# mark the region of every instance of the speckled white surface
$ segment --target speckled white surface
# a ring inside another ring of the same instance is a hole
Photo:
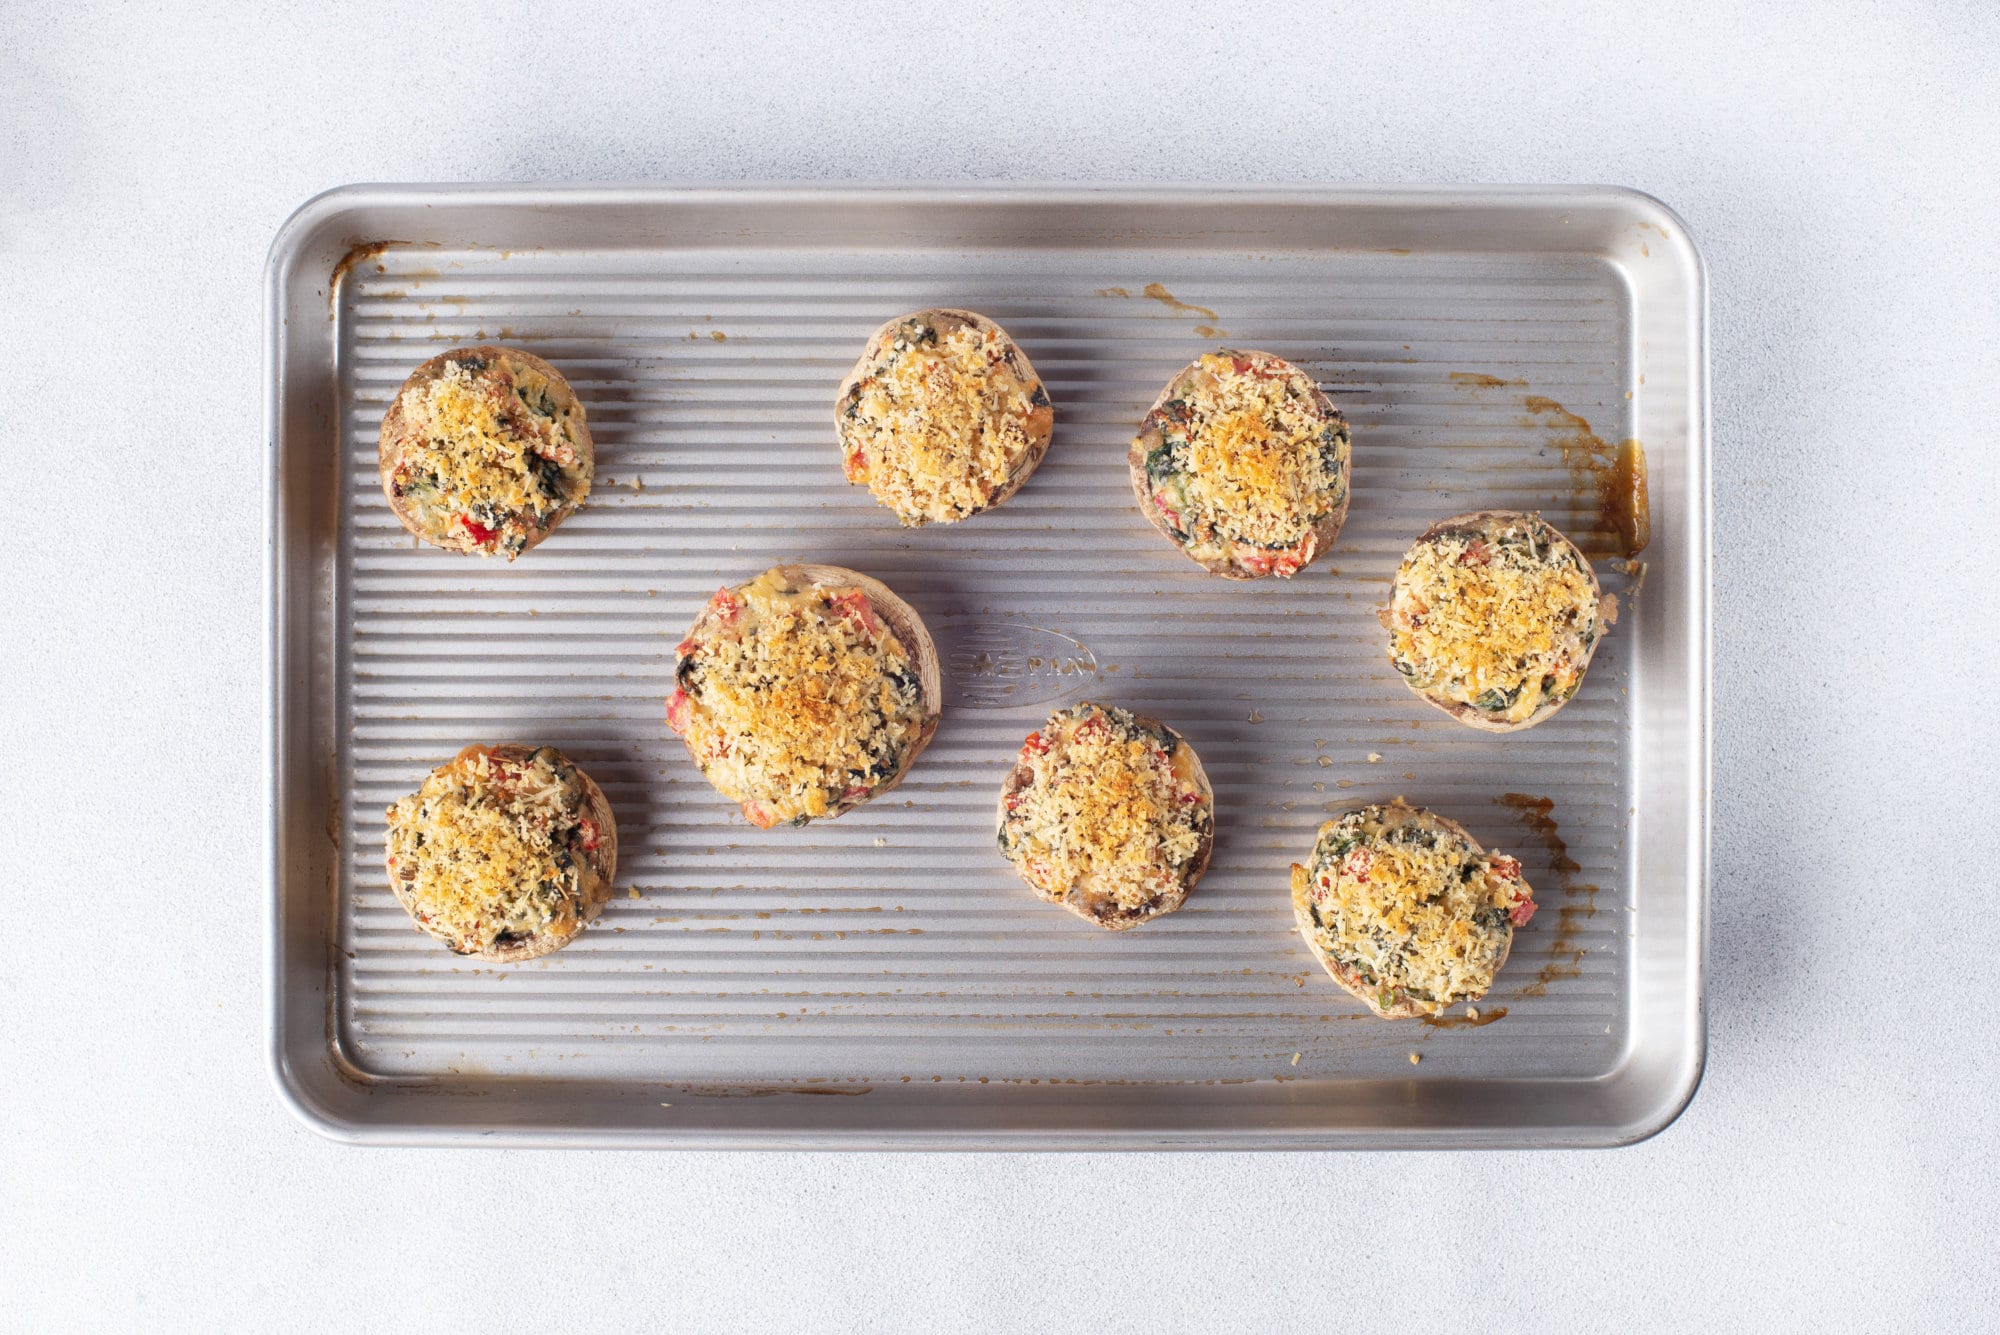
[[[1801,6],[1789,17],[1707,3],[1586,9],[1436,4],[1281,13],[1279,43],[1221,7],[1134,6],[1079,20],[1022,6],[802,15],[776,5],[617,10],[553,32],[544,6],[249,5],[168,15],[7,4],[0,53],[0,331],[14,479],[60,478],[48,504],[25,497],[0,558],[0,686],[18,850],[7,901],[21,930],[0,976],[0,1325],[217,1329],[333,1328],[392,1313],[412,1327],[536,1325],[738,1329],[1314,1329],[1364,1310],[1402,1328],[1990,1328],[1996,1314],[1997,1073],[1982,969],[1993,951],[1995,712],[1975,705],[2000,637],[2000,589],[1983,557],[1996,509],[2000,271],[1997,236],[2000,10],[1940,2]],[[1649,189],[1681,211],[1705,249],[1713,285],[1717,643],[1711,1052],[1705,1086],[1679,1123],[1639,1148],[1579,1155],[878,1157],[356,1151],[321,1141],[282,1111],[263,1068],[260,978],[260,269],[273,229],[308,194],[349,180],[688,179],[1607,181]],[[1885,822],[1881,801],[1922,795],[1918,819]]]

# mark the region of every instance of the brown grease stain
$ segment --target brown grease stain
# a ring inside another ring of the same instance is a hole
[[[1575,943],[1583,921],[1596,916],[1595,899],[1600,887],[1576,882],[1574,876],[1582,867],[1569,855],[1552,814],[1555,805],[1552,799],[1509,791],[1495,801],[1518,812],[1525,826],[1540,838],[1550,854],[1550,863],[1564,897],[1574,900],[1580,897],[1584,902],[1567,904],[1559,909],[1557,930],[1548,950],[1548,958],[1535,981],[1523,987],[1520,997],[1545,995],[1550,983],[1579,976],[1584,950]]]
[[[1559,910],[1558,930],[1551,944],[1549,957],[1534,982],[1522,988],[1522,997],[1546,995],[1549,983],[1579,977],[1584,951],[1575,944],[1580,920],[1596,916],[1594,897],[1598,888],[1594,886],[1578,886],[1575,891],[1588,894],[1589,899],[1583,906],[1567,905]]]
[[[1525,387],[1525,380],[1517,379],[1504,379],[1487,373],[1459,372],[1449,372],[1448,379],[1455,384],[1470,387],[1488,388]]]
[[[1506,1016],[1509,1011],[1504,1007],[1495,1007],[1488,1009],[1482,1009],[1476,1017],[1469,1015],[1427,1016],[1420,1017],[1426,1027],[1438,1029],[1451,1029],[1484,1027]]]
[[[1103,297],[1129,298],[1131,294],[1128,290],[1122,287],[1113,286],[1094,290],[1096,296]]]
[[[1562,450],[1577,491],[1595,497],[1600,523],[1618,534],[1618,547],[1610,552],[1594,552],[1589,555],[1633,557],[1650,543],[1650,507],[1644,450],[1640,441],[1629,437],[1615,447],[1596,434],[1589,421],[1550,398],[1528,395],[1523,401],[1531,416],[1529,425],[1542,425],[1551,418],[1560,430],[1555,441]]]
[[[1566,842],[1562,838],[1552,814],[1554,807],[1553,799],[1509,791],[1497,799],[1498,804],[1518,812],[1524,825],[1539,837],[1550,853],[1552,870],[1557,874],[1566,890],[1572,875],[1581,870],[1581,866],[1568,855]]]
[[[1217,312],[1208,308],[1181,302],[1159,282],[1151,282],[1143,290],[1144,296],[1162,303],[1177,313],[1199,315],[1212,322],[1219,318]]]
[[[411,244],[393,239],[354,245],[335,265],[330,278],[327,293],[330,302],[335,301],[341,285],[357,265],[380,256],[391,246]]]
[[[719,342],[723,342],[727,341],[727,334],[723,331],[717,330],[711,332],[710,336],[713,341]]]
[[[1227,336],[1229,331],[1205,324],[1195,325],[1194,331],[1206,338],[1219,338]]]
[[[759,1098],[783,1095],[819,1095],[852,1096],[864,1095],[872,1092],[872,1086],[841,1088],[818,1086],[790,1086],[770,1087],[748,1086],[710,1086],[706,1087],[684,1087],[678,1092],[694,1098]]]
[[[1634,437],[1621,442],[1616,455],[1610,489],[1616,510],[1612,517],[1619,522],[1621,536],[1624,540],[1628,559],[1647,546],[1651,537],[1649,488],[1647,466],[1643,445]]]

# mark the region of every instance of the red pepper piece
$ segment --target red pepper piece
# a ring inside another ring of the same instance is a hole
[[[841,615],[852,618],[869,634],[874,634],[879,629],[879,620],[866,595],[857,589],[834,597],[831,602]]]

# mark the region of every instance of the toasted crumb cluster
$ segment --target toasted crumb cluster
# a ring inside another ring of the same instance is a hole
[[[1536,515],[1480,516],[1446,526],[1412,546],[1395,575],[1387,618],[1391,661],[1416,689],[1430,697],[1468,706],[1498,721],[1514,723],[1528,718],[1547,702],[1564,702],[1577,691],[1592,648],[1604,631],[1599,588],[1585,560],[1571,543]]]
[[[1330,411],[1312,378],[1283,360],[1266,354],[1223,351],[1203,356],[1178,376],[1142,426],[1145,473],[1152,499],[1176,541],[1198,559],[1228,559],[1256,573],[1290,574],[1308,564],[1317,552],[1317,528],[1343,505],[1347,497],[1350,433],[1339,413]]]
[[[668,704],[668,723],[682,735],[706,777],[761,827],[840,814],[898,777],[906,755],[922,736],[928,716],[916,664],[893,630],[883,623],[863,591],[802,581],[780,567],[739,588],[718,591],[678,649],[677,688]]]
[[[502,352],[491,356],[471,354],[446,362],[441,373],[427,380],[417,377],[399,394],[397,419],[386,426],[396,437],[396,462],[386,484],[425,538],[440,545],[512,557],[583,504],[591,488],[593,463],[581,409],[566,386],[526,358]]]
[[[1142,719],[1125,710],[1087,703],[1057,712],[1023,744],[1015,776],[1003,798],[999,847],[1043,898],[1077,908],[1097,921],[1142,919],[1177,904],[1187,888],[1189,872],[1213,827],[1212,801],[1192,750],[1172,730]]]
[[[1503,854],[1482,852],[1470,840],[1428,811],[1398,803],[1360,808],[1322,826],[1307,864],[1292,867],[1293,902],[1301,932],[1316,953],[1387,1010],[1406,1002],[1431,1015],[1453,1003],[1483,997],[1511,943],[1513,927],[1525,923],[1536,909],[1517,860]]]
[[[388,808],[387,848],[391,878],[417,925],[462,954],[482,954],[545,935],[568,936],[578,929],[590,903],[597,876],[589,861],[601,834],[587,815],[585,791],[578,773],[558,751],[544,746],[521,761],[502,759],[488,748],[474,746],[430,774],[418,791]]]
[[[993,323],[948,312],[928,312],[904,319],[858,371],[836,414],[848,480],[863,485],[906,526],[962,520],[991,506],[1035,463],[1054,421],[1046,392],[1009,336]]]

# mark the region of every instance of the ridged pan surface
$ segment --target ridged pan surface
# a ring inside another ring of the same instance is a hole
[[[1643,338],[1626,264],[1540,238],[1515,250],[1062,244],[738,245],[525,246],[449,231],[364,252],[331,285],[334,485],[320,529],[288,540],[321,564],[327,642],[317,651],[331,827],[325,1043],[345,1085],[373,1101],[337,1133],[407,1140],[473,1134],[636,1143],[1183,1144],[1605,1143],[1644,1134],[1647,1116],[1561,1106],[1559,1092],[1617,1080],[1664,1042],[1634,997],[1652,985],[1685,1010],[1686,957],[1639,953],[1642,863],[1633,834],[1651,767],[1687,766],[1682,754],[1647,754],[1645,676],[1683,674],[1701,613],[1661,628],[1596,486],[1620,441],[1643,436]],[[834,821],[759,832],[703,780],[662,718],[679,640],[710,593],[783,562],[835,563],[875,575],[918,608],[940,643],[947,708],[934,742],[895,794]],[[559,954],[513,967],[457,959],[413,929],[382,879],[383,810],[467,742],[553,743],[602,784],[620,823],[620,879],[600,920]],[[1335,550],[1296,578],[1237,583],[1206,575],[1151,529],[1131,501],[1125,446],[1163,382],[1214,347],[1258,347],[1312,372],[1353,426],[1352,508]],[[1287,872],[1334,813],[1400,795],[1461,821],[1485,844],[1518,856],[1542,906],[1473,1023],[1460,1006],[1443,1025],[1375,1020],[1323,976],[1292,925]],[[1580,543],[1623,608],[1578,697],[1549,723],[1513,736],[1474,733],[1412,697],[1389,665],[1376,613],[1402,552],[1436,518],[1479,508],[1535,509]],[[1055,707],[1088,698],[1166,720],[1198,748],[1217,795],[1214,864],[1182,910],[1130,933],[1107,934],[1034,898],[994,847],[991,811],[1020,740]],[[598,453],[588,506],[513,565],[416,545],[387,509],[374,469],[379,420],[408,371],[447,346],[519,345],[559,366],[585,406]],[[872,330],[899,311],[967,307],[999,321],[1034,361],[1056,406],[1055,442],[1032,480],[1002,508],[961,523],[908,530],[843,475],[831,417],[835,389]],[[1698,954],[1700,894],[1680,873],[1678,908],[1656,930]],[[1687,438],[1643,441],[1655,468],[1689,469]],[[1639,561],[1696,560],[1698,541],[1639,555]],[[1654,501],[1655,531],[1702,522]],[[1699,353],[1681,349],[1676,394],[1699,376]],[[1481,1087],[1514,1090],[1481,1113]]]

